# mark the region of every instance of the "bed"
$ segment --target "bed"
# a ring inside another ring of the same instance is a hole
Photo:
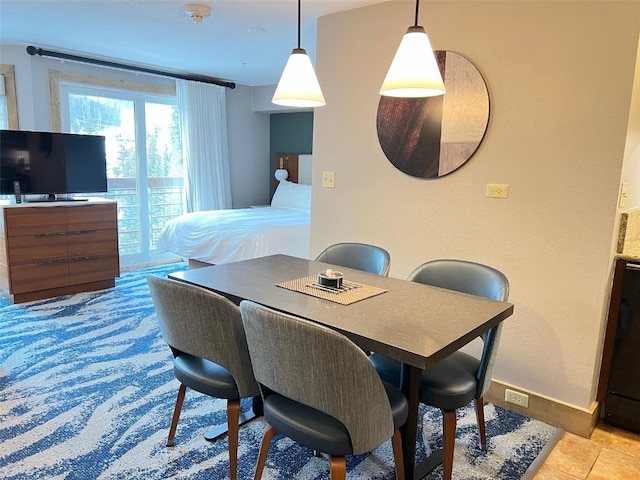
[[[170,220],[162,229],[157,244],[157,253],[171,253],[188,259],[190,269],[210,264],[219,264],[276,254],[285,254],[309,259],[310,226],[311,185],[284,180],[278,184],[270,205],[239,209],[217,210],[189,213]],[[307,179],[305,172],[300,177],[294,172],[295,177]]]

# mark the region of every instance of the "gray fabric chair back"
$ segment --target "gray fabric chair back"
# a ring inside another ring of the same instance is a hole
[[[419,266],[409,275],[408,280],[479,296],[499,301],[507,301],[509,294],[509,282],[506,276],[498,270],[489,266],[464,260],[450,259],[440,259],[426,262]],[[480,364],[476,377],[478,381],[478,397],[484,396],[491,384],[491,375],[502,329],[502,322],[482,335],[484,343]]]
[[[259,389],[254,377],[239,308],[225,297],[205,289],[174,280],[153,275],[149,275],[147,279],[163,338],[168,345],[182,352],[209,360],[227,369],[233,375],[241,398],[259,395]]]
[[[342,334],[320,325],[286,314],[281,313],[249,301],[243,301],[240,306],[255,375],[258,383],[277,393],[331,415],[343,423],[350,434],[354,454],[369,452],[391,437],[394,431],[393,419],[387,394],[379,376],[362,350]]]
[[[390,268],[390,254],[383,248],[373,245],[351,242],[343,242],[334,244],[324,249],[315,259],[316,261],[338,265],[363,271],[379,275],[387,276]]]

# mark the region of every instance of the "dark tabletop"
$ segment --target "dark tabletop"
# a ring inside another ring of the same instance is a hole
[[[513,305],[409,281],[375,275],[359,271],[284,255],[275,255],[174,273],[170,277],[203,287],[220,293],[237,303],[245,299],[325,325],[343,333],[364,349],[384,354],[418,368],[427,368],[472,340],[513,313]],[[317,274],[328,267],[344,272],[345,280],[386,289],[385,293],[347,305],[340,304],[276,286],[277,283]]]

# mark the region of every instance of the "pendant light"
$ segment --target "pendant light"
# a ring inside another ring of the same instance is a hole
[[[419,0],[416,0],[415,19],[414,26],[409,27],[400,44],[379,93],[384,96],[399,97],[427,97],[440,95],[447,93],[444,84],[431,44],[424,28],[418,25]]]
[[[324,106],[326,103],[309,57],[305,49],[300,47],[300,8],[301,0],[298,0],[298,47],[293,49],[282,74],[271,102],[278,105],[297,107],[313,107]]]

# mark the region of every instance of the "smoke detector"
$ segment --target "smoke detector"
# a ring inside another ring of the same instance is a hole
[[[209,6],[201,4],[190,3],[185,5],[184,10],[186,14],[190,16],[194,23],[199,24],[203,22],[204,18],[209,17],[211,12],[211,8]]]

